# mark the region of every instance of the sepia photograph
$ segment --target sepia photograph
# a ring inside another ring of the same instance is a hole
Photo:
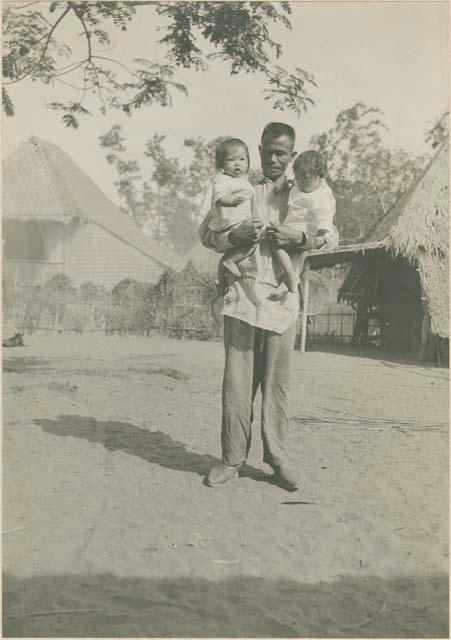
[[[449,638],[449,39],[449,1],[2,0],[2,242],[2,638]]]

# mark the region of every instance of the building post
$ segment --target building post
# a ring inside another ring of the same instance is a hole
[[[65,223],[64,226],[65,227],[64,234],[64,272],[66,276],[69,276],[69,244],[70,238],[69,227],[69,223]]]
[[[305,352],[306,341],[307,327],[308,314],[309,294],[309,277],[310,265],[309,260],[306,260],[305,263],[303,275],[304,288],[303,289],[303,307],[302,314],[301,333],[300,352],[303,353]]]
[[[431,321],[426,301],[426,297],[423,288],[421,288],[421,299],[423,312],[423,316],[421,330],[421,340],[419,354],[418,356],[420,361],[427,361],[432,359],[433,355],[433,337],[431,333]]]

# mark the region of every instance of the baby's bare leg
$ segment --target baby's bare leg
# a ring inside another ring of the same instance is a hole
[[[255,245],[248,245],[244,246],[238,246],[226,252],[219,262],[218,269],[218,283],[219,293],[223,295],[226,293],[227,287],[227,273],[231,274],[235,277],[241,277],[241,272],[238,266],[240,262],[254,253],[255,249]]]
[[[284,271],[285,275],[284,281],[289,291],[294,292],[296,291],[297,281],[297,274],[296,270],[293,265],[292,260],[289,254],[283,249],[278,248],[280,249],[276,249],[275,254]]]

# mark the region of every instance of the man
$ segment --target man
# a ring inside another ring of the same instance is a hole
[[[305,234],[283,224],[288,210],[289,185],[284,172],[295,157],[295,132],[291,126],[281,123],[270,123],[264,128],[259,149],[264,179],[255,188],[261,220],[248,220],[230,232],[214,232],[209,229],[210,211],[201,225],[199,232],[202,243],[208,248],[223,252],[237,245],[247,245],[258,242],[254,260],[248,259],[254,268],[254,277],[266,294],[261,305],[254,305],[246,293],[246,277],[239,278],[231,286],[231,290],[224,300],[224,322],[225,364],[222,401],[223,407],[221,440],[222,446],[222,462],[212,468],[206,479],[206,484],[210,486],[222,485],[234,479],[246,461],[251,441],[252,406],[258,387],[262,389],[262,436],[265,462],[273,468],[275,483],[291,492],[298,488],[298,479],[294,468],[289,462],[287,452],[287,439],[289,423],[289,390],[291,357],[294,349],[298,303],[296,294],[289,294],[281,301],[272,301],[270,296],[277,286],[281,275],[277,261],[272,259],[272,247],[305,250],[311,247],[311,240]],[[252,267],[247,271],[252,274]]]

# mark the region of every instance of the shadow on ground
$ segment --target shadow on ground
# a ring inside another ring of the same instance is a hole
[[[170,579],[119,578],[110,574],[78,576],[38,576],[25,579],[6,574],[3,581],[3,637],[316,637],[431,638],[448,637],[448,578],[444,575],[428,578],[409,578],[388,580],[372,577],[344,578],[336,582],[309,585],[287,580],[272,580],[247,576],[214,581],[182,577]]]
[[[444,362],[441,366],[432,361],[428,362],[419,361],[417,355],[411,355],[397,354],[392,351],[364,345],[340,344],[313,344],[307,345],[306,352],[311,353],[317,352],[320,353],[329,353],[339,355],[378,360],[378,361],[402,365],[407,365],[434,370],[448,368],[449,364]],[[297,342],[295,350],[299,350],[299,345]]]
[[[35,373],[42,371],[46,371],[50,366],[50,361],[35,357],[18,357],[8,358],[4,356],[3,365],[3,373],[16,373],[20,374]]]
[[[110,451],[121,451],[140,458],[147,462],[177,471],[191,472],[203,476],[208,473],[211,467],[220,461],[216,458],[207,454],[201,454],[187,450],[184,443],[174,440],[167,434],[161,431],[149,431],[143,428],[139,428],[129,423],[116,421],[101,421],[94,418],[76,415],[61,415],[56,419],[36,419],[32,421],[46,432],[61,437],[74,437],[100,444]],[[271,476],[247,464],[240,475],[259,481],[271,481]]]

